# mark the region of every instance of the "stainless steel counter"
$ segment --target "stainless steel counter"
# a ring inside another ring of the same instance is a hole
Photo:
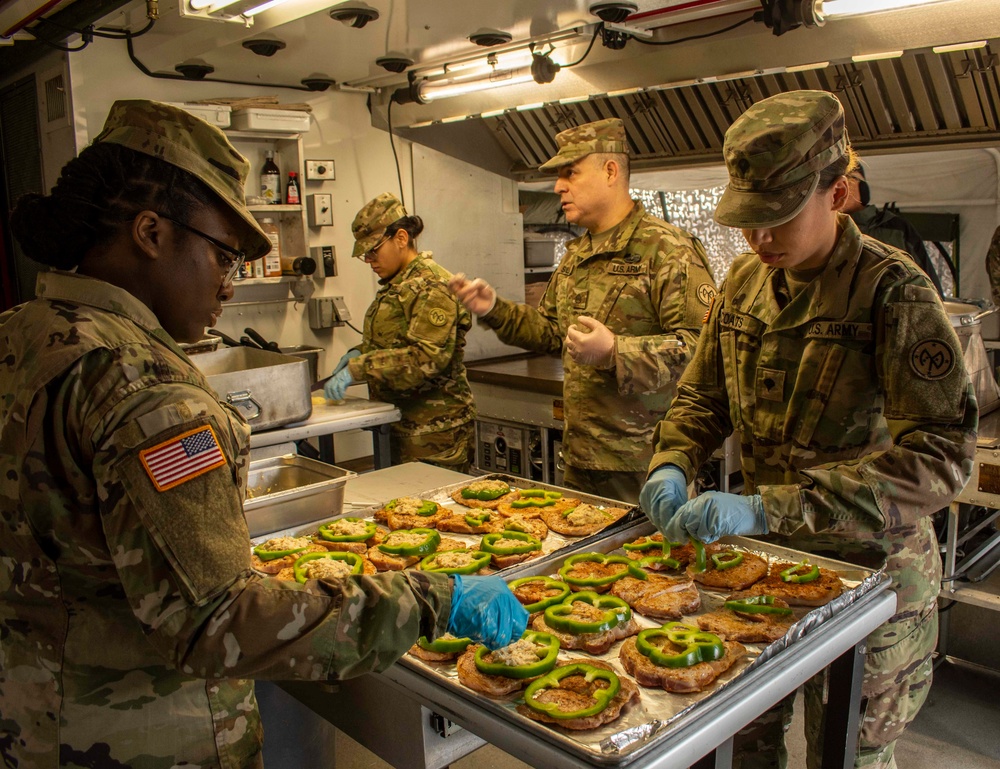
[[[885,580],[769,658],[765,664],[730,682],[726,697],[711,698],[675,718],[657,738],[655,749],[633,756],[633,761],[610,755],[584,761],[552,740],[530,733],[522,725],[485,706],[479,695],[458,691],[408,665],[396,664],[383,674],[366,676],[334,686],[311,684],[282,684],[283,689],[390,763],[401,768],[443,767],[481,745],[485,739],[534,766],[561,767],[624,765],[638,769],[680,767],[729,767],[733,734],[826,666],[834,666],[830,691],[831,708],[826,732],[824,768],[850,766],[857,734],[864,638],[891,615],[896,604]],[[411,464],[370,473],[349,481],[345,496],[347,506],[362,507],[402,494],[415,494],[439,485],[461,482],[466,476],[424,465]]]
[[[547,355],[532,355],[490,359],[466,364],[469,382],[508,387],[523,391],[552,395],[561,398],[563,390],[563,369],[561,357]]]

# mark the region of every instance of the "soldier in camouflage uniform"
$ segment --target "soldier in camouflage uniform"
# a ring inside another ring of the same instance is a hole
[[[707,317],[695,357],[678,385],[678,396],[657,431],[650,478],[641,495],[644,510],[671,539],[691,535],[708,542],[727,535],[767,535],[769,541],[875,568],[884,565],[897,599],[897,613],[867,639],[858,766],[892,767],[895,741],[926,699],[931,681],[941,566],[931,515],[951,502],[970,477],[978,422],[977,404],[954,332],[931,283],[903,252],[862,235],[841,209],[847,194],[846,172],[856,161],[848,144],[841,104],[831,93],[798,90],[766,99],[749,108],[728,130],[723,148],[731,180],[714,216],[721,224],[740,228],[754,252],[736,258]],[[734,429],[740,440],[745,496],[708,492],[686,503],[686,484]],[[736,747],[743,769],[786,765],[781,733],[790,721],[791,698],[737,736]],[[805,687],[809,767],[820,766],[823,676]]]
[[[365,317],[361,344],[347,352],[326,386],[327,397],[339,401],[349,383],[367,382],[372,398],[395,404],[403,414],[400,423],[392,425],[392,463],[423,461],[461,472],[468,472],[474,441],[475,408],[463,361],[466,335],[471,326],[471,314],[450,294],[447,285],[452,274],[435,262],[431,252],[418,252],[414,241],[424,227],[420,217],[408,216],[401,202],[390,193],[383,193],[365,205],[358,213],[352,225],[355,241],[353,257],[366,260],[380,279],[380,288]]]
[[[994,305],[1000,306],[1000,227],[998,227],[994,233],[986,258],[986,270],[989,278],[991,289],[991,295]]]
[[[567,220],[589,231],[567,245],[567,253],[549,281],[538,308],[497,298],[495,292],[481,280],[458,275],[451,284],[461,300],[507,343],[544,353],[561,353],[563,363],[565,424],[563,446],[566,486],[635,503],[651,455],[651,433],[674,397],[674,386],[694,350],[703,316],[716,290],[704,248],[695,237],[646,213],[642,205],[629,197],[627,144],[622,120],[608,119],[569,129],[557,134],[558,153],[539,168],[560,174],[555,186]]]
[[[270,243],[242,202],[248,165],[219,130],[175,107],[142,100],[116,102],[96,142],[67,165],[51,195],[22,197],[12,214],[12,230],[29,256],[58,270],[40,274],[36,299],[0,315],[0,739],[5,767],[260,768],[262,734],[252,677],[325,681],[385,669],[420,636],[480,627],[494,644],[522,631],[527,616],[499,578],[456,579],[420,572],[285,583],[251,573],[249,539],[242,504],[247,472],[249,427],[234,409],[218,401],[206,380],[176,343],[199,339],[233,293],[232,277],[244,258],[260,258]]]

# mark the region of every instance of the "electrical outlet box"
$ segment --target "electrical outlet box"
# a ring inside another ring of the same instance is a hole
[[[333,160],[305,160],[305,171],[307,180],[314,180],[331,181],[335,179],[335,166]]]
[[[308,224],[313,227],[328,226],[333,226],[332,207],[332,196],[329,194],[311,194],[306,196],[307,202],[307,212]]]
[[[333,277],[337,275],[335,246],[332,245],[310,246],[310,255],[316,262],[320,269],[322,277]]]
[[[352,317],[343,297],[337,296],[331,298],[333,303],[334,309],[338,320],[344,322],[350,321]]]
[[[317,330],[331,328],[340,324],[337,319],[332,299],[328,297],[313,297],[308,302],[308,319],[310,328]]]

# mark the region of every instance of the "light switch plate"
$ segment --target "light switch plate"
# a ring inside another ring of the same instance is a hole
[[[313,227],[328,226],[333,225],[332,210],[332,196],[328,194],[311,194],[306,196],[307,204],[307,214],[308,224]]]
[[[335,180],[335,165],[333,160],[305,160],[305,171],[307,180]]]

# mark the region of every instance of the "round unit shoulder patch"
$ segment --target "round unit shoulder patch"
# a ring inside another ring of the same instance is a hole
[[[703,305],[710,306],[711,302],[717,294],[717,289],[709,283],[702,283],[697,287],[696,294],[698,299]]]
[[[438,307],[430,310],[427,318],[432,325],[440,327],[445,325],[448,321],[448,316],[446,312]]]
[[[924,380],[937,380],[942,379],[949,375],[954,368],[956,357],[951,345],[946,341],[938,339],[927,339],[914,344],[910,352],[910,365],[915,374]]]

